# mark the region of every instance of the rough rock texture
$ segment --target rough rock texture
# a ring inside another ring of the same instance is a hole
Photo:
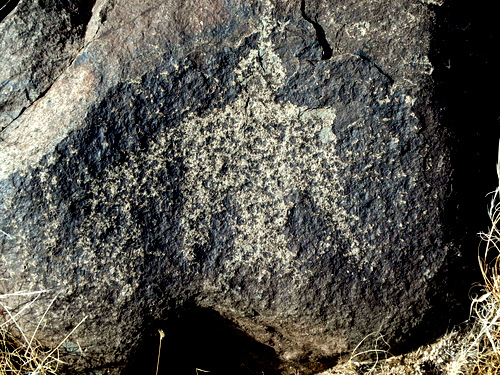
[[[45,94],[57,77],[64,72],[83,46],[83,38],[86,26],[90,18],[93,2],[80,0],[70,2],[57,0],[41,1],[22,1],[18,4],[14,15],[3,19],[4,14],[0,14],[0,44],[0,67],[0,131],[7,126],[14,120],[29,106]],[[3,5],[2,10],[10,10],[11,5],[15,4],[16,0],[12,0]]]
[[[395,348],[407,345],[419,332],[438,331],[442,311],[435,311],[434,300],[446,295],[451,303],[453,292],[441,276],[459,250],[448,224],[451,170],[447,133],[439,122],[438,109],[433,103],[433,67],[429,58],[436,2],[396,1],[262,1],[100,0],[79,5],[22,1],[0,24],[2,49],[9,52],[0,57],[2,80],[2,128],[0,146],[0,294],[16,290],[50,290],[24,311],[23,326],[32,330],[54,294],[57,298],[47,313],[40,337],[54,346],[86,315],[87,319],[65,345],[79,368],[131,372],[137,360],[155,367],[156,329],[166,330],[168,367],[180,373],[192,373],[195,367],[236,374],[242,365],[255,373],[306,373],[324,368],[375,331]],[[205,353],[228,352],[230,359],[216,361]],[[21,33],[25,23],[38,31]],[[18,49],[20,39],[29,47]],[[177,361],[184,354],[190,362]]]

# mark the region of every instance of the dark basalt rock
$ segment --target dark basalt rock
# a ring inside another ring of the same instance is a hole
[[[26,101],[20,92],[33,89],[32,82],[10,95],[2,115],[11,119],[0,134],[0,294],[15,290],[48,290],[19,319],[27,331],[33,330],[54,294],[58,296],[46,314],[46,325],[38,334],[48,345],[57,345],[84,316],[88,317],[65,345],[74,370],[133,374],[136,365],[155,367],[158,328],[167,333],[164,359],[175,373],[191,373],[197,368],[232,374],[246,371],[241,364],[255,373],[309,373],[326,368],[370,334],[379,331],[396,350],[442,330],[443,318],[456,303],[452,282],[444,282],[449,268],[459,265],[454,257],[461,250],[448,219],[456,214],[450,202],[453,167],[449,149],[450,134],[440,122],[429,57],[436,6],[414,1],[308,2],[226,2],[215,0],[188,2],[164,1],[97,1],[90,16],[85,6],[64,8],[76,17],[63,32],[46,33],[47,42],[72,49],[62,61],[33,48],[13,63],[21,71],[32,54],[37,62],[27,67],[38,74],[43,60],[51,70]],[[39,7],[22,2],[0,25],[4,32],[3,43],[13,50],[20,18],[43,19]],[[437,312],[435,300],[444,295],[451,306]],[[218,350],[230,353],[231,361],[213,361]],[[54,25],[72,17],[56,11]],[[23,37],[28,45],[36,38],[36,33]]]

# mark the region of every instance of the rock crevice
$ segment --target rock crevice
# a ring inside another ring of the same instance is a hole
[[[314,27],[316,35],[317,40],[322,49],[322,55],[321,59],[326,60],[330,59],[333,55],[333,51],[330,45],[327,40],[325,31],[321,25],[316,21],[309,17],[306,12],[306,4],[305,0],[301,0],[300,10],[302,17]]]

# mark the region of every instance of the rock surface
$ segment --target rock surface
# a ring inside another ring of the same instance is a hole
[[[245,355],[235,354],[234,367],[243,364],[255,373],[307,373],[323,369],[375,331],[394,347],[403,346],[430,320],[434,298],[452,293],[441,281],[450,257],[459,250],[446,222],[452,167],[449,156],[448,135],[438,121],[438,109],[433,103],[433,67],[429,60],[435,5],[412,1],[245,1],[129,1],[99,0],[74,6],[62,1],[52,9],[41,2],[22,1],[1,23],[2,66],[0,166],[0,294],[16,290],[50,290],[24,311],[22,324],[32,332],[53,294],[57,296],[47,313],[41,335],[49,345],[57,345],[85,315],[87,319],[65,345],[79,369],[105,369],[113,373],[129,372],[161,327],[167,333],[169,368],[184,374],[207,365],[202,353],[223,340],[240,342]],[[189,366],[175,363],[176,355],[190,357]],[[156,353],[152,351],[150,363],[155,367]],[[27,23],[35,31],[21,32]]]
[[[3,19],[4,14],[0,14],[0,45],[0,64],[1,68],[0,79],[0,131],[19,117],[22,112],[45,94],[57,77],[63,73],[83,47],[83,40],[85,29],[90,18],[92,2],[79,0],[68,2],[55,0],[57,1],[20,1],[13,16]],[[2,11],[9,9],[17,1],[11,0],[1,7]]]

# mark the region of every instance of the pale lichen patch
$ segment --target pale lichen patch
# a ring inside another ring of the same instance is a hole
[[[241,60],[237,69],[237,81],[248,90],[225,108],[198,116],[192,114],[172,133],[166,134],[167,142],[179,143],[186,171],[183,180],[184,211],[186,215],[181,223],[184,236],[183,252],[188,260],[195,261],[195,248],[207,247],[211,233],[211,217],[228,211],[228,201],[236,213],[229,218],[234,235],[233,254],[226,260],[228,269],[243,264],[258,265],[256,277],[260,280],[269,279],[271,267],[293,275],[297,254],[290,250],[286,229],[289,211],[294,207],[296,196],[304,195],[311,196],[330,226],[337,228],[352,246],[346,253],[358,256],[360,247],[353,234],[356,217],[346,211],[342,204],[345,198],[337,173],[341,161],[335,148],[336,137],[332,130],[336,117],[336,109],[332,107],[312,109],[288,103],[276,103],[273,99],[274,90],[282,81],[284,70],[268,38],[267,24],[263,21],[263,31],[259,36],[258,49],[250,51],[247,57]],[[330,251],[339,251],[334,242],[322,239],[319,243],[318,255]]]

